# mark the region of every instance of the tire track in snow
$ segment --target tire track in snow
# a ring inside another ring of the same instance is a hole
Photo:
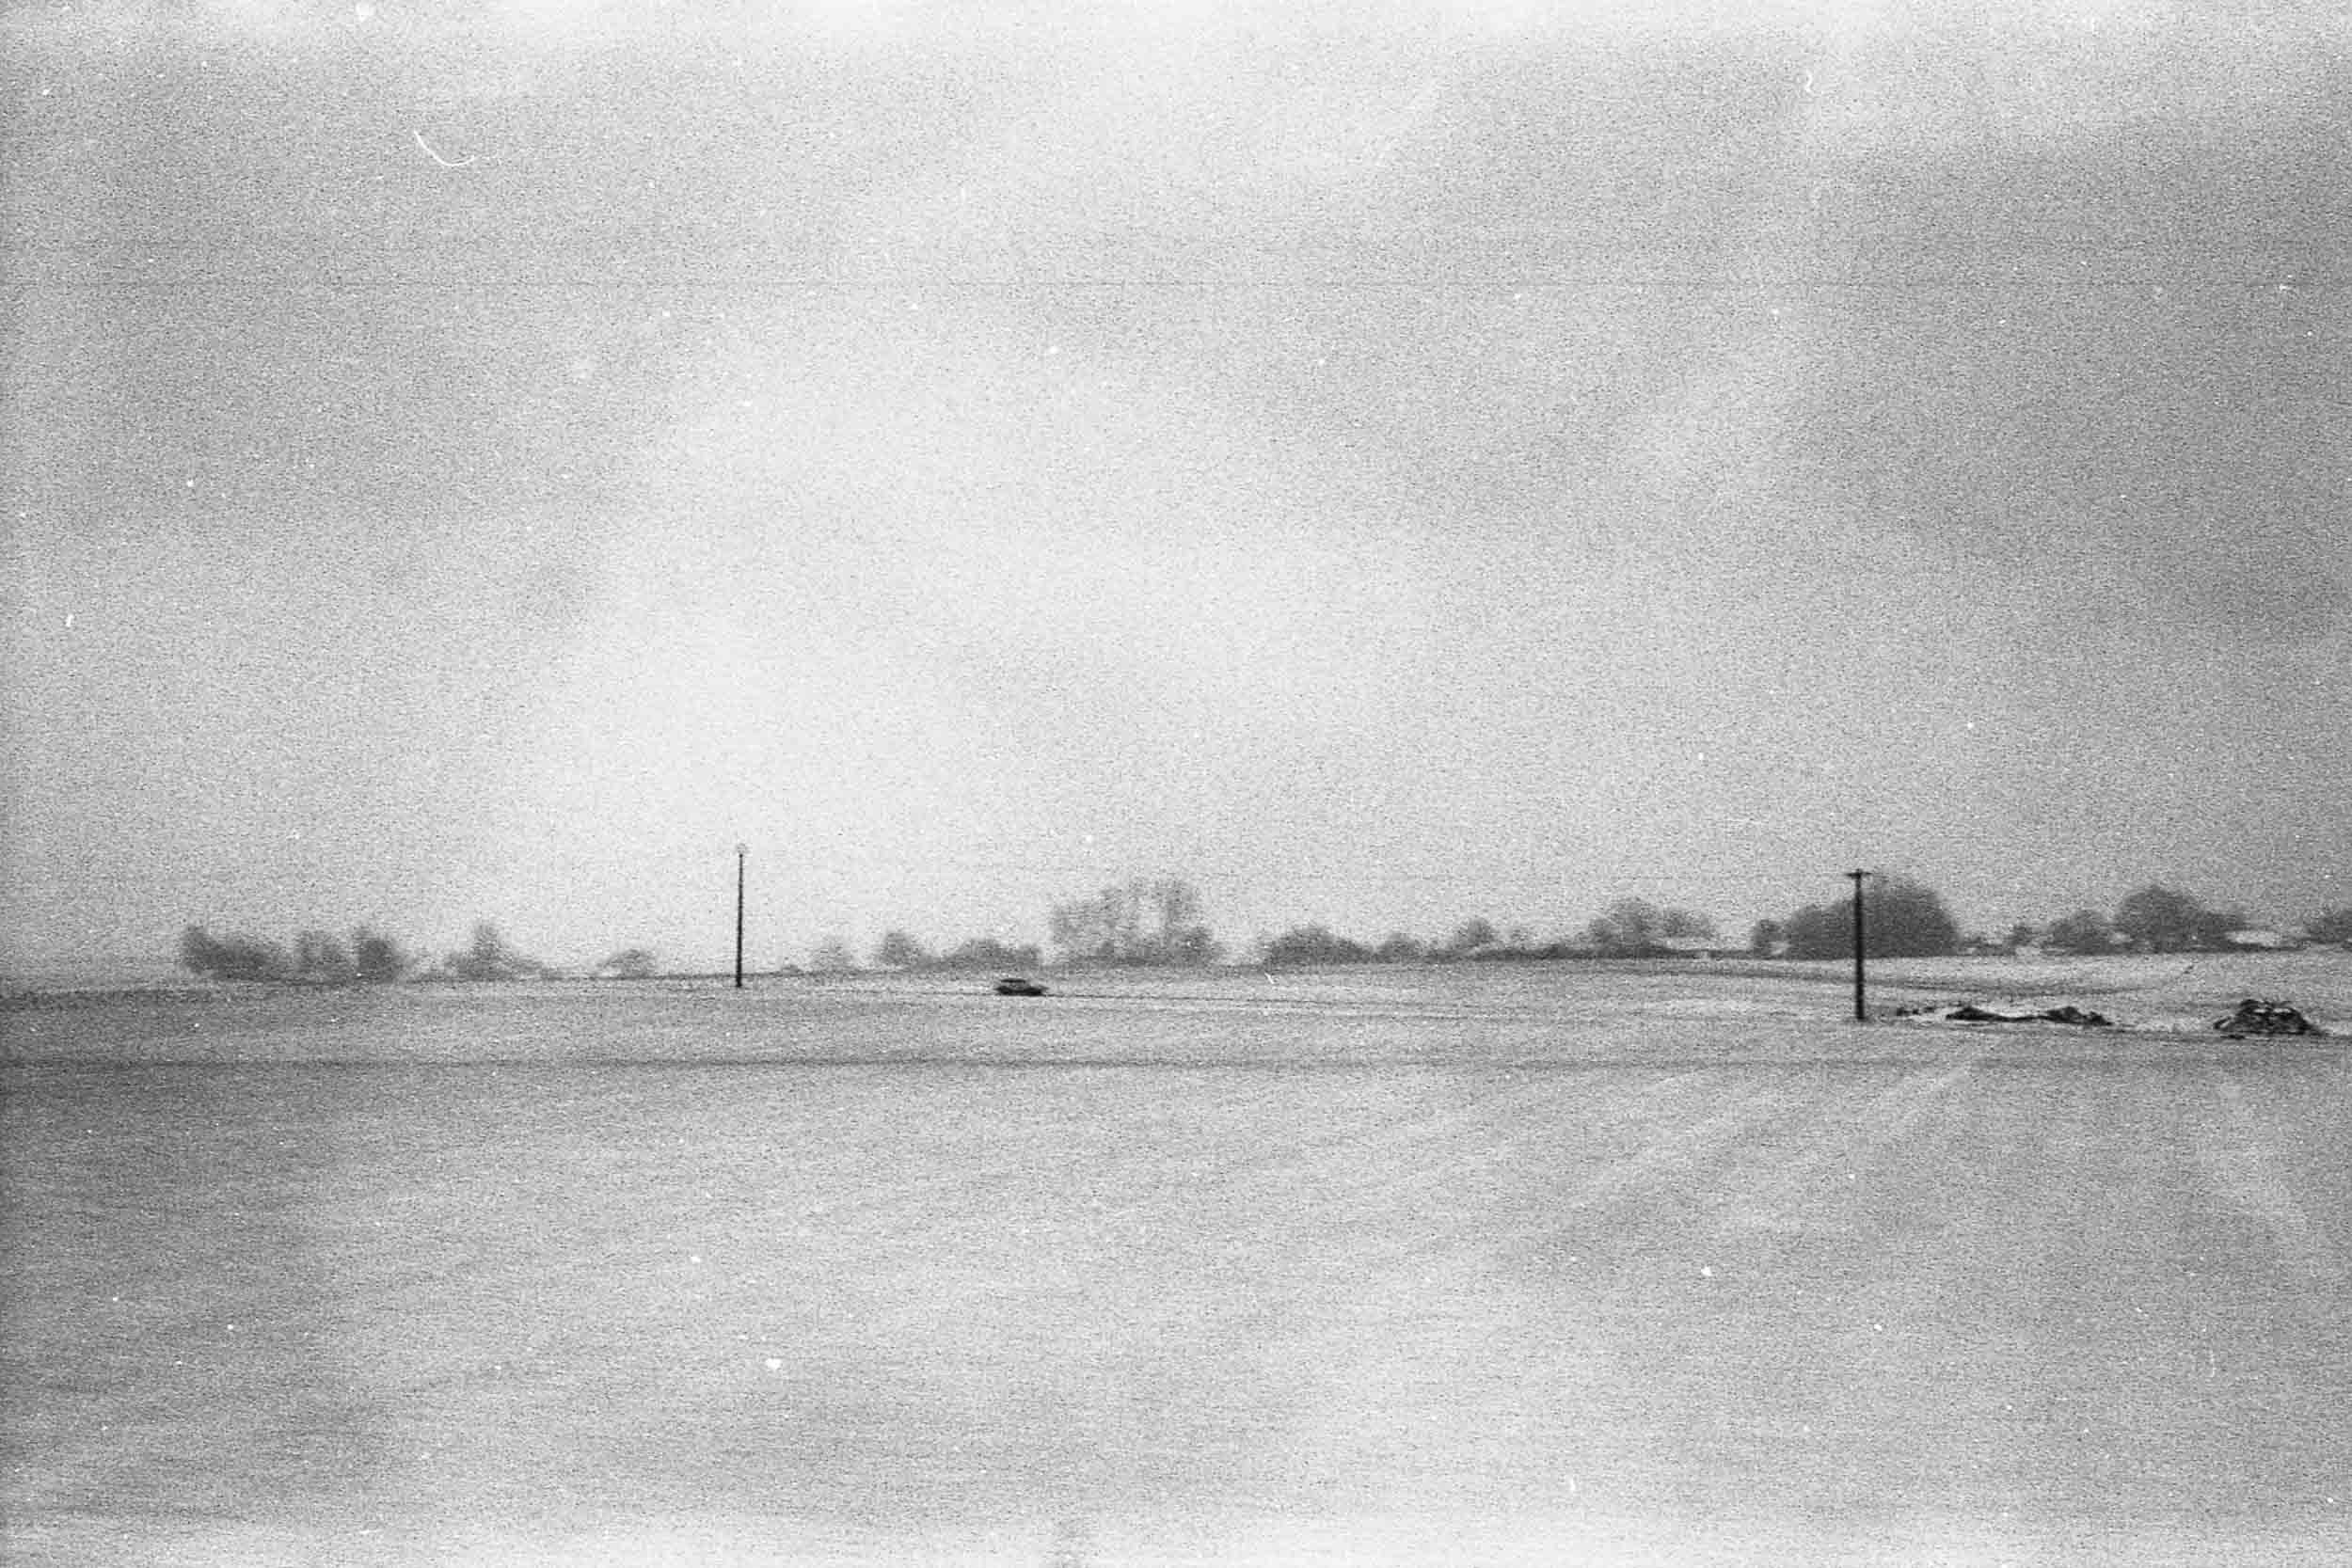
[[[2346,1283],[2346,1273],[2333,1247],[2300,1205],[2266,1148],[2271,1138],[2247,1102],[2241,1086],[2220,1067],[2211,1067],[2206,1073],[2226,1114],[2227,1127],[2217,1127],[2211,1118],[2191,1117],[2198,1159],[2231,1203],[2267,1231],[2280,1256],[2292,1268],[2312,1281],[2339,1290]]]
[[[1909,1072],[1891,1087],[1842,1113],[1836,1123],[1808,1139],[1804,1149],[1782,1162],[1772,1176],[1744,1192],[1727,1195],[1721,1229],[1795,1233],[1808,1228],[1807,1212],[1815,1208],[1823,1184],[1841,1170],[1851,1178],[1943,1102],[1947,1095],[1977,1069],[1990,1047],[1979,1046],[1947,1067]]]
[[[1772,1092],[1751,1092],[1713,1114],[1649,1142],[1637,1152],[1613,1162],[1572,1193],[1566,1206],[1574,1211],[1596,1208],[1625,1193],[1658,1184],[1663,1177],[1693,1175],[1715,1157],[1747,1138],[1756,1128],[1788,1113],[1792,1100],[1774,1081]],[[1694,1076],[1717,1082],[1743,1082],[1740,1074],[1718,1070]]]

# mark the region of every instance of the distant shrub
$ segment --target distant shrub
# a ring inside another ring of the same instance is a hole
[[[2105,916],[2095,911],[2082,910],[2051,922],[2042,936],[2042,944],[2046,951],[2081,955],[2093,955],[2112,952],[2118,943],[2117,934]]]
[[[938,967],[963,970],[1026,970],[1041,967],[1041,950],[1037,944],[1009,944],[993,937],[980,937],[968,940],[939,956],[934,961]]]
[[[593,977],[622,979],[644,979],[654,977],[658,972],[658,958],[654,951],[646,948],[629,948],[612,955],[597,964],[592,973]]]
[[[1337,935],[1320,924],[1312,924],[1289,930],[1264,942],[1263,962],[1270,967],[1296,967],[1359,963],[1374,960],[1375,951],[1351,939]]]
[[[910,970],[927,967],[931,961],[931,955],[920,942],[903,930],[894,929],[885,933],[877,945],[873,958],[878,967],[889,970]]]

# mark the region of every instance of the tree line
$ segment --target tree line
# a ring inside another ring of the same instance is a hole
[[[352,928],[346,941],[326,930],[304,930],[290,944],[244,935],[215,938],[199,924],[184,928],[178,949],[180,966],[199,975],[228,981],[270,981],[329,984],[383,983],[401,979],[412,969],[414,960],[396,941],[364,926]]]
[[[1904,877],[1871,878],[1864,903],[1866,956],[1942,956],[1962,952],[2081,954],[2218,952],[2249,944],[2233,934],[2262,930],[2259,922],[2241,906],[2211,907],[2192,893],[2155,882],[2123,895],[2111,912],[2084,908],[2042,924],[2017,923],[2000,939],[1963,935],[1934,891]],[[1755,955],[1811,958],[1849,958],[1852,951],[1852,900],[1851,895],[1835,903],[1808,905],[1782,920],[1758,921],[1748,944]],[[2303,926],[2298,937],[2264,931],[2256,943],[2352,945],[2352,906],[2329,908]]]
[[[1501,927],[1484,915],[1467,918],[1442,938],[1427,941],[1396,931],[1371,944],[1335,934],[1320,923],[1294,927],[1256,944],[1261,961],[1274,967],[1301,967],[1320,964],[1415,961],[1521,961],[1575,958],[1647,958],[1717,950],[1715,923],[1705,915],[1683,908],[1662,907],[1644,898],[1629,897],[1614,900],[1575,935],[1541,940],[1525,927]]]
[[[2220,950],[2254,923],[2241,907],[2212,908],[2186,892],[2155,883],[2133,890],[2110,911],[2081,909],[2041,925],[2017,924],[2000,940],[1963,934],[1939,893],[1909,876],[1870,877],[1865,894],[1866,953],[1872,957],[1937,957],[1964,952],[2159,953]],[[1549,939],[1478,915],[1462,921],[1443,937],[1426,940],[1397,930],[1367,942],[1311,922],[1250,942],[1242,957],[1271,968],[1370,963],[1652,958],[1740,950],[1718,941],[1716,924],[1703,913],[1633,896],[1613,900],[1574,934]],[[200,924],[185,927],[178,950],[182,968],[219,980],[343,985],[415,980],[493,981],[553,976],[559,972],[516,950],[490,922],[480,922],[468,944],[428,964],[391,937],[364,925],[342,935],[311,928],[284,942],[243,935],[215,937]],[[1207,965],[1229,956],[1208,923],[1199,887],[1180,876],[1131,879],[1052,907],[1047,920],[1052,958],[1063,965],[1157,967]],[[1042,967],[1048,949],[984,935],[935,949],[903,929],[893,928],[871,949],[870,967],[892,971],[1022,971]],[[1754,924],[1743,949],[1755,957],[1822,960],[1852,956],[1851,895]],[[637,946],[617,952],[589,972],[598,977],[646,978],[662,973],[653,950]],[[2330,908],[2303,927],[2302,941],[2352,946],[2352,906]],[[845,940],[821,942],[807,968],[822,973],[863,968]]]
[[[2126,894],[2111,914],[2081,910],[2041,926],[2017,924],[2000,940],[1964,932],[1939,892],[1913,877],[1881,873],[1867,878],[1864,895],[1865,956],[1887,958],[1999,952],[2092,953],[2215,951],[2245,945],[2231,935],[2255,928],[2258,923],[2241,907],[2210,908],[2192,894],[2153,883]],[[1370,943],[1334,931],[1321,922],[1297,926],[1254,943],[1249,957],[1271,967],[1304,967],[1373,962],[1653,958],[1739,950],[1716,940],[1716,925],[1704,914],[1629,896],[1613,901],[1576,934],[1542,941],[1522,927],[1503,929],[1483,916],[1466,920],[1441,940],[1426,941],[1396,931]],[[1853,898],[1805,904],[1783,917],[1756,922],[1743,947],[1749,957],[1804,959],[1849,959],[1853,952]],[[2300,942],[2352,946],[2352,906],[2328,908],[2301,927]]]
[[[870,967],[891,971],[1038,968],[1048,955],[1060,966],[1136,968],[1201,966],[1224,961],[1232,954],[1207,923],[1199,886],[1183,877],[1132,878],[1050,908],[1048,945],[1011,945],[991,938],[973,939],[956,947],[936,951],[901,927],[888,930],[870,952]],[[1612,904],[1579,936],[1542,942],[1524,927],[1502,927],[1485,916],[1467,918],[1442,938],[1425,939],[1399,931],[1364,943],[1316,922],[1253,941],[1240,954],[1244,961],[1279,967],[1380,962],[1539,959],[1571,956],[1659,957],[1713,945],[1714,922],[1693,911],[1626,897]],[[808,967],[820,973],[859,968],[846,941],[831,937],[815,948]]]
[[[1197,886],[1182,877],[1165,876],[1153,879],[1135,878],[1106,886],[1095,895],[1052,905],[1048,916],[1049,944],[1061,964],[1133,967],[1205,965],[1218,961],[1226,953],[1202,918],[1203,901]],[[874,967],[896,971],[946,970],[1022,970],[1041,967],[1046,951],[1037,944],[1011,944],[992,937],[972,938],[952,948],[935,952],[905,930],[893,928],[884,934],[871,953]],[[817,948],[811,966],[821,971],[855,967],[846,943],[833,938]]]
[[[354,927],[345,938],[325,929],[302,930],[289,942],[238,934],[215,938],[200,924],[184,927],[178,948],[179,966],[197,975],[226,981],[331,985],[384,984],[405,980],[496,981],[543,977],[554,973],[549,967],[516,951],[490,922],[476,923],[468,945],[428,964],[395,939],[366,926]]]
[[[2071,954],[2097,954],[2125,951],[2163,953],[2215,951],[2235,946],[2231,933],[2260,929],[2262,925],[2241,906],[2210,907],[2191,893],[2161,884],[2149,884],[2126,894],[2110,912],[2082,908],[2038,927],[2021,924],[2010,932],[2008,945]],[[2352,945],[2352,905],[2328,908],[2300,927],[2299,941],[2319,945]]]
[[[898,971],[1018,971],[1041,968],[1043,955],[1038,943],[1009,943],[992,936],[969,939],[954,946],[936,951],[900,928],[887,931],[872,951],[873,967]],[[816,968],[853,968],[854,960],[846,943],[834,942],[819,947]]]

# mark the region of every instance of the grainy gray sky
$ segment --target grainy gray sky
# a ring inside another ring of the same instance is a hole
[[[488,916],[527,950],[574,962],[643,942],[685,964],[725,958],[736,841],[752,845],[754,958],[797,956],[826,934],[1040,937],[1048,904],[1132,874],[1189,873],[1229,942],[1313,917],[1368,937],[1485,915],[1554,932],[1629,893],[1701,908],[1730,928],[1836,893],[1855,863],[1919,874],[1976,926],[2054,915],[2159,878],[2279,920],[2352,899],[2352,22],[2339,6],[1447,4],[420,5],[20,6],[7,10],[6,968],[16,974],[158,969],[184,922],[261,932],[373,920],[437,951]]]

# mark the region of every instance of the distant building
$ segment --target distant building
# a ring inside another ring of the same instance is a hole
[[[2278,951],[2293,949],[2300,945],[2296,938],[2270,928],[2242,928],[2223,932],[2222,942],[2227,948],[2252,951]]]
[[[1708,938],[1661,938],[1653,944],[1664,956],[1684,958],[1714,958],[1734,956],[1746,956],[1749,950],[1746,942],[1712,937]]]

